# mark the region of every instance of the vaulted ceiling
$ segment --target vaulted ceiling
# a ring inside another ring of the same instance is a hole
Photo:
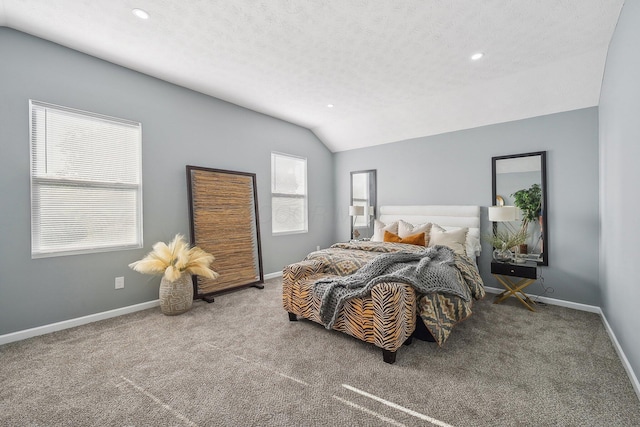
[[[159,78],[311,129],[329,149],[335,152],[598,105],[601,84],[608,46],[624,0],[166,0],[0,0],[0,25],[10,27]],[[146,21],[131,14],[134,7],[145,10],[150,16]],[[470,57],[479,51],[485,55],[475,62]]]

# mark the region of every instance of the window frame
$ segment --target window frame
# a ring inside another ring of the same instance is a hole
[[[293,155],[280,152],[272,151],[271,154],[271,230],[273,236],[277,236],[308,233],[309,224],[308,203],[308,161],[306,157]],[[304,194],[299,194],[275,192],[275,177],[276,167],[275,165],[277,157],[281,157],[304,162]],[[303,229],[298,230],[278,231],[274,231],[274,226],[275,216],[273,213],[273,209],[274,205],[273,201],[275,197],[292,199],[297,200],[303,199],[304,203],[303,224]]]
[[[142,124],[138,122],[58,105],[30,99],[29,104],[30,195],[31,235],[31,255],[32,259],[105,252],[135,249],[143,248],[143,203],[142,150]],[[41,152],[36,154],[37,136],[38,125],[33,115],[36,109],[47,111],[54,111],[76,115],[86,119],[108,122],[131,127],[137,129],[138,134],[136,138],[137,172],[137,183],[112,182],[101,180],[76,179],[68,177],[39,176],[35,159]],[[72,249],[64,249],[54,248],[42,249],[40,242],[42,238],[40,223],[37,219],[42,218],[39,193],[45,186],[56,186],[70,188],[82,188],[90,190],[99,189],[128,190],[134,190],[135,194],[135,243],[118,243],[100,244],[100,242],[91,242],[92,244],[79,245]]]

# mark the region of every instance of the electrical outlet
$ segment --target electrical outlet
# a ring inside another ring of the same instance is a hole
[[[320,250],[320,246],[318,244],[316,247],[317,252],[318,251]]]
[[[123,289],[124,287],[124,277],[116,277],[115,280],[115,289]]]

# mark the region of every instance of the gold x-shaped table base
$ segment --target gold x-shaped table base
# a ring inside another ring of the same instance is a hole
[[[536,303],[522,290],[536,281],[535,279],[523,278],[516,282],[512,281],[510,277],[501,275],[494,274],[494,276],[498,281],[506,290],[502,292],[495,297],[494,304],[499,304],[508,298],[512,295],[514,296],[531,311],[536,311],[534,307]]]

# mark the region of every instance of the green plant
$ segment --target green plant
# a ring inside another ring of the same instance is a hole
[[[503,230],[499,230],[492,234],[488,234],[483,236],[484,240],[488,242],[493,247],[500,250],[509,249],[522,244],[525,243],[527,237],[527,233],[521,229],[517,231]]]
[[[542,207],[542,190],[540,184],[534,184],[527,189],[522,189],[517,191],[511,195],[514,199],[514,205],[520,209],[523,214],[521,231],[525,232],[527,231],[529,222],[537,219],[540,215]]]

